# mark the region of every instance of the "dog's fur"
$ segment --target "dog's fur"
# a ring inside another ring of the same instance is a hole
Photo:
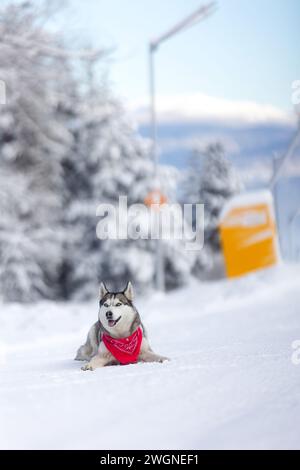
[[[138,362],[162,362],[169,359],[168,358],[155,354],[152,350],[149,344],[144,326],[141,321],[140,316],[133,303],[133,287],[129,281],[125,290],[121,292],[113,293],[108,291],[104,283],[100,284],[100,298],[98,320],[90,329],[85,344],[80,347],[77,353],[75,360],[89,362],[81,370],[92,370],[106,366],[120,364],[107,349],[102,340],[102,335],[105,333],[115,338],[125,338],[133,334],[139,326],[142,328],[143,336]]]

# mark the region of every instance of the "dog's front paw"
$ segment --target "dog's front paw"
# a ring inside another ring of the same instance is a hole
[[[94,371],[94,369],[91,365],[90,363],[86,364],[85,366],[81,367],[81,370],[86,371]]]
[[[160,363],[167,362],[171,361],[170,360],[170,358],[162,356],[161,356],[159,360]]]

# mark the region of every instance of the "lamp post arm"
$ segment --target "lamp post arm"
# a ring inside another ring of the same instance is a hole
[[[150,42],[150,49],[154,52],[161,44],[177,34],[182,31],[204,19],[214,13],[217,4],[213,1],[206,5],[205,5],[198,9],[192,14],[177,24],[167,32]]]

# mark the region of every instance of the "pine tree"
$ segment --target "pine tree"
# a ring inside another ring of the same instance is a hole
[[[139,136],[119,101],[112,96],[108,87],[80,77],[86,86],[82,86],[74,77],[70,55],[61,38],[45,30],[39,9],[33,8],[30,2],[17,2],[0,11],[0,77],[6,82],[8,105],[2,106],[0,120],[0,212],[0,297],[6,300],[33,301],[43,298],[75,297],[81,299],[95,296],[100,278],[119,288],[129,279],[140,289],[147,288],[153,282],[155,241],[151,240],[99,240],[96,235],[97,218],[96,209],[100,203],[118,204],[119,196],[128,196],[128,204],[143,203],[145,197],[153,187],[153,169],[148,142]],[[164,241],[165,265],[167,287],[172,288],[182,284],[188,277],[191,267],[190,259],[180,241]],[[164,188],[172,201],[171,193],[175,192],[175,172],[165,168],[160,175]],[[88,51],[81,56],[90,64],[100,55]]]
[[[150,239],[126,240],[111,239],[99,240],[96,235],[97,218],[96,211],[99,204],[108,203],[118,206],[120,196],[127,196],[128,205],[142,203],[153,186],[153,166],[148,142],[137,134],[120,102],[113,97],[105,85],[101,84],[96,87],[92,84],[86,91],[76,111],[77,116],[73,128],[75,147],[68,161],[64,163],[65,178],[69,186],[69,202],[66,214],[66,223],[68,230],[66,269],[66,290],[73,298],[86,299],[96,295],[98,282],[103,279],[113,288],[119,288],[130,279],[138,289],[143,290],[152,286],[155,273],[155,241]],[[191,269],[191,262],[178,241],[164,241],[165,267],[168,287],[176,287],[186,281]],[[161,170],[160,180],[169,198],[174,197],[177,177],[177,172],[166,167]]]
[[[41,14],[27,2],[23,4],[15,3],[0,11],[0,51],[1,57],[0,74],[6,85],[7,104],[1,106],[0,129],[0,187],[2,192],[1,203],[0,256],[0,296],[5,300],[31,301],[46,297],[53,298],[57,296],[57,275],[61,259],[61,231],[63,182],[62,178],[61,159],[70,144],[71,136],[56,116],[56,98],[63,90],[64,82],[61,78],[66,76],[66,61],[62,54],[63,46],[54,36],[46,32],[39,24]]]
[[[204,271],[211,268],[215,254],[220,253],[220,243],[218,226],[220,213],[226,201],[232,196],[241,190],[241,184],[237,175],[230,161],[225,155],[225,151],[223,145],[218,142],[207,145],[204,150],[200,143],[195,149],[193,153],[184,183],[184,200],[190,203],[200,203],[204,204],[205,219],[204,220],[204,248],[198,255],[193,270],[196,275],[201,277]]]
[[[68,188],[68,203],[65,216],[67,229],[66,289],[72,297],[83,299],[96,295],[99,279],[105,279],[116,285],[129,277],[134,281],[138,279],[138,271],[129,259],[131,250],[139,251],[137,242],[133,247],[129,247],[130,242],[121,240],[99,240],[96,235],[97,222],[96,211],[99,204],[108,203],[118,206],[119,196],[128,196],[128,204],[142,202],[146,194],[152,168],[152,164],[147,154],[147,144],[134,131],[120,103],[112,97],[104,84],[100,84],[97,88],[89,89],[80,97],[72,130],[75,144],[73,151],[64,162],[64,175]]]
[[[241,187],[237,174],[229,160],[225,155],[224,147],[219,143],[207,145],[204,154],[204,159],[200,182],[200,201],[204,204],[205,214],[205,242],[215,251],[220,251],[219,229],[218,231],[219,217],[222,209],[226,201],[235,194],[240,191]]]

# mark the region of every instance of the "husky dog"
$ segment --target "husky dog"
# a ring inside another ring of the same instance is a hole
[[[139,340],[140,342],[135,362],[162,362],[169,359],[168,358],[155,354],[150,347],[147,337],[145,329],[141,321],[139,313],[133,304],[133,288],[129,281],[124,291],[115,293],[109,292],[104,283],[100,284],[100,296],[98,320],[90,329],[85,344],[80,347],[77,353],[75,360],[82,361],[89,361],[86,365],[82,367],[82,370],[93,370],[97,368],[124,363],[113,355],[106,340],[117,343],[129,341],[129,338],[133,337],[136,345]],[[139,339],[134,336],[139,334]]]

